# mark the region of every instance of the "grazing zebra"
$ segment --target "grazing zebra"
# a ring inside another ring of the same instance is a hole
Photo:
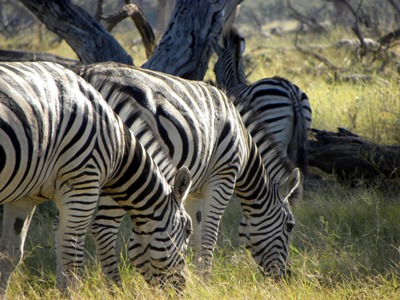
[[[56,238],[57,260],[57,283],[62,290],[73,284],[75,274],[82,266],[84,254],[84,238],[100,196],[112,199],[131,216],[136,250],[143,257],[140,268],[147,279],[154,283],[169,279],[175,284],[183,283],[184,254],[188,243],[188,234],[192,231],[191,220],[184,210],[183,203],[192,180],[186,167],[176,173],[175,185],[172,189],[154,162],[134,136],[107,104],[97,91],[76,74],[56,64],[48,63],[0,63],[0,204],[4,205],[0,259],[1,294],[5,293],[9,276],[22,257],[25,238],[36,204],[53,199],[59,211],[58,233]],[[110,215],[103,209],[104,218]]]
[[[249,105],[241,105],[240,113],[243,115],[250,110],[254,113],[249,118],[253,118],[256,113],[258,122],[264,122],[268,124],[269,130],[282,145],[283,150],[286,152],[290,160],[305,171],[307,166],[306,143],[311,124],[311,109],[309,101],[305,93],[300,90],[298,86],[285,79],[277,77],[263,79],[247,86],[242,56],[245,48],[245,41],[234,27],[224,32],[222,40],[223,45],[214,44],[218,59],[214,67],[214,71],[216,76],[217,85],[228,93],[236,105],[249,98]]]
[[[135,134],[159,166],[169,182],[173,181],[172,174],[184,164],[189,167],[193,183],[184,207],[192,219],[194,231],[189,243],[193,250],[195,263],[203,276],[208,277],[217,237],[220,219],[234,191],[237,194],[243,209],[243,219],[240,225],[241,237],[250,250],[263,273],[279,277],[285,275],[289,241],[294,223],[288,200],[289,196],[300,188],[300,172],[284,159],[285,155],[277,148],[277,144],[271,140],[256,126],[250,127],[254,136],[262,135],[259,148],[254,143],[233,103],[218,89],[202,82],[190,81],[158,72],[112,63],[105,63],[85,67],[81,72],[82,76],[99,91],[114,110]],[[116,266],[115,243],[115,236],[124,213],[119,207],[115,207],[114,220],[108,218],[106,214],[113,203],[101,202],[93,226],[93,232],[98,244],[99,254],[105,269],[115,277],[119,276]],[[141,259],[136,250],[136,241],[131,239],[129,250],[130,257],[135,260]],[[263,162],[269,167],[270,175]],[[167,153],[165,157],[160,153]]]

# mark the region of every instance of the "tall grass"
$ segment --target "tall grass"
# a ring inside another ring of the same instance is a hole
[[[391,184],[384,190],[374,187],[348,188],[329,181],[321,185],[307,186],[303,201],[293,211],[296,218],[296,225],[291,247],[290,261],[292,276],[288,281],[277,284],[262,277],[248,252],[240,246],[237,234],[237,225],[241,216],[238,203],[234,201],[230,204],[222,220],[221,231],[210,280],[206,283],[196,275],[196,271],[189,258],[187,289],[181,299],[378,299],[400,299],[400,229],[398,225],[400,216],[399,187]],[[53,206],[47,204],[35,215],[27,244],[27,254],[22,265],[17,270],[11,280],[9,294],[10,299],[62,299],[63,297],[56,288],[55,277],[55,257],[52,248],[53,239],[51,230],[54,213]],[[168,299],[176,296],[172,290],[162,291],[149,288],[139,274],[132,269],[123,251],[120,267],[123,279],[123,288],[110,288],[95,260],[91,238],[89,233],[86,269],[78,289],[71,292],[72,299]],[[123,235],[125,240],[129,233],[126,226]]]
[[[326,176],[321,184],[306,184],[303,202],[293,209],[296,221],[290,256],[292,276],[287,282],[276,283],[262,277],[248,252],[240,246],[237,229],[241,214],[239,204],[233,200],[223,218],[210,281],[206,282],[198,277],[189,257],[187,276],[187,287],[181,299],[393,299],[400,299],[400,207],[398,182],[391,182],[378,186],[361,186],[353,188],[340,185],[331,177]],[[277,75],[286,77],[301,87],[309,96],[313,109],[313,127],[333,131],[338,127],[344,127],[373,142],[389,144],[400,144],[400,97],[397,67],[390,64],[380,71],[382,60],[375,60],[370,56],[360,59],[353,54],[330,47],[322,47],[319,53],[342,69],[341,74],[361,73],[372,76],[368,81],[338,81],[338,71],[333,71],[313,57],[298,52],[293,45],[294,36],[265,38],[254,35],[247,40],[246,53],[249,57],[248,71],[252,70],[249,81]],[[38,209],[28,235],[25,258],[12,277],[8,293],[9,299],[65,299],[56,287],[55,272],[55,255],[53,249],[52,221],[55,215],[54,205],[46,204]],[[122,287],[111,287],[105,279],[95,258],[92,237],[88,234],[86,266],[79,287],[69,295],[74,299],[169,299],[177,297],[172,290],[162,291],[149,288],[127,261],[125,245],[129,234],[129,226],[125,226],[119,243],[122,250],[120,267],[123,281]],[[331,45],[346,32],[334,31],[331,35],[319,36],[303,36],[300,41],[302,45]],[[122,41],[139,66],[145,59],[139,45],[131,46],[127,36]],[[59,55],[70,52],[60,43],[61,53],[57,49],[49,50]],[[206,76],[212,79],[212,71]]]

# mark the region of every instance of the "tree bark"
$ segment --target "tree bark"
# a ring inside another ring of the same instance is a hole
[[[375,144],[361,139],[362,138],[344,129],[339,128],[337,133],[313,129],[315,136],[315,140],[311,140],[308,149],[308,155],[309,165],[320,169],[329,174],[335,174],[339,179],[347,181],[353,181],[360,178],[368,180],[374,180],[380,177],[391,179],[400,177],[400,146],[387,146]]]
[[[173,10],[175,6],[175,0],[157,0],[156,16],[157,16],[156,24],[156,28],[157,36],[161,37],[165,30],[171,18],[171,15]]]
[[[102,16],[98,18],[104,20],[107,24],[107,29],[110,33],[116,25],[127,17],[130,17],[135,24],[142,38],[142,41],[145,48],[147,58],[151,57],[154,51],[155,47],[155,36],[151,27],[144,14],[139,7],[133,4],[126,4],[117,12],[113,14],[106,17]]]
[[[91,16],[85,11],[79,7],[71,3],[70,0],[21,0],[22,3],[44,23],[49,30],[55,33],[65,40],[77,54],[82,63],[86,64],[98,62],[113,61],[129,64],[133,64],[133,60],[114,38],[103,28],[95,18]]]
[[[311,30],[316,32],[319,33],[326,33],[327,31],[317,20],[314,16],[308,16],[301,13],[294,8],[291,3],[290,0],[287,0],[286,5],[290,15],[296,19],[302,24],[304,24],[308,26]]]
[[[231,22],[237,6],[242,0],[177,0],[173,13],[165,34],[160,42],[153,55],[142,67],[167,73],[187,79],[200,80],[204,78],[212,52],[210,42],[218,38],[223,28],[225,21]],[[72,48],[84,64],[106,61],[115,61],[133,65],[132,59],[111,35],[102,27],[98,21],[76,5],[71,4],[70,0],[20,0],[28,8],[45,24],[48,29],[62,37]]]
[[[153,55],[142,67],[163,72],[188,79],[197,80],[201,80],[204,78],[212,52],[211,43],[212,39],[217,39],[222,31],[224,24],[235,12],[237,6],[242,0],[218,0],[214,1],[208,0],[177,0],[172,16],[165,33]]]

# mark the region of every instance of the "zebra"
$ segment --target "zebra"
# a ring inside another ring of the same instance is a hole
[[[302,169],[305,174],[306,172],[307,160],[306,145],[311,124],[312,116],[312,111],[308,97],[299,87],[288,80],[280,77],[266,78],[260,80],[252,84],[247,84],[242,55],[245,49],[245,40],[233,26],[229,30],[225,30],[222,37],[222,46],[217,43],[213,43],[215,52],[217,53],[218,58],[214,66],[214,70],[217,86],[225,91],[233,100],[236,105],[244,101],[250,104],[245,106],[241,105],[240,113],[243,115],[249,110],[258,115],[257,120],[268,124],[269,130],[281,144],[289,159]],[[249,97],[251,101],[246,101]]]
[[[294,202],[301,194],[301,172],[289,162],[276,143],[265,134],[264,129],[257,126],[249,126],[251,133],[246,129],[236,108],[221,90],[203,82],[187,80],[163,73],[115,63],[103,63],[83,67],[80,75],[101,93],[108,103],[135,134],[159,166],[170,184],[174,183],[171,175],[184,164],[189,168],[193,182],[184,206],[192,219],[194,231],[188,243],[194,254],[193,260],[201,276],[208,279],[217,238],[220,219],[234,191],[242,203],[243,217],[240,226],[240,237],[249,249],[263,274],[278,277],[285,276],[290,236],[295,222],[290,207],[288,199]],[[99,256],[104,268],[113,276],[119,278],[115,252],[115,237],[124,212],[115,205],[114,220],[105,216],[112,204],[101,200],[92,230],[99,249]],[[128,250],[130,259],[138,260],[138,256],[135,250],[135,240],[131,239]],[[253,141],[250,133],[258,138],[261,132],[259,148]],[[159,156],[160,153],[167,153],[166,157]]]
[[[9,277],[16,265],[21,261],[26,236],[36,205],[48,200],[54,200],[59,213],[59,222],[56,239],[57,263],[57,285],[63,290],[74,285],[75,273],[79,272],[83,263],[85,234],[100,198],[107,197],[129,214],[132,221],[136,252],[141,254],[140,269],[150,284],[170,283],[178,288],[184,284],[185,253],[192,228],[191,220],[184,209],[183,204],[192,181],[188,170],[185,166],[176,172],[174,189],[170,186],[158,167],[129,129],[108,105],[97,91],[79,76],[57,64],[45,62],[37,63],[0,63],[0,204],[4,207],[0,253],[0,297],[5,294]],[[110,215],[103,209],[104,217]]]

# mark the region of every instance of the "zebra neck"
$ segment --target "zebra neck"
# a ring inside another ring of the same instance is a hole
[[[151,157],[146,151],[140,142],[134,137],[130,129],[126,135],[123,147],[123,155],[118,159],[113,177],[103,188],[103,194],[110,196],[124,208],[128,213],[132,214],[136,213],[134,209],[145,206],[154,209],[160,206],[159,200],[163,199],[162,203],[168,204],[166,200],[171,193],[171,188],[163,175]]]
[[[229,65],[229,64],[225,66],[226,72],[225,71],[226,77],[226,84],[228,89],[233,88],[240,85],[241,86],[246,85],[246,77],[243,63],[242,62],[241,56],[239,55],[236,59],[232,59],[232,65]]]
[[[248,86],[246,84],[242,83],[238,83],[234,84],[230,84],[228,88],[227,89],[228,94],[230,97],[234,97],[236,101],[233,102],[239,102],[237,103],[243,102],[243,98],[242,100],[241,95],[242,94],[248,89]]]
[[[244,169],[242,173],[238,179],[236,183],[235,191],[241,202],[249,206],[256,205],[254,206],[260,205],[264,202],[263,198],[267,196],[269,188],[271,181],[269,176],[262,162],[261,156],[259,155],[258,150],[255,144],[250,140],[248,160]],[[254,203],[254,199],[258,199],[258,201]]]

